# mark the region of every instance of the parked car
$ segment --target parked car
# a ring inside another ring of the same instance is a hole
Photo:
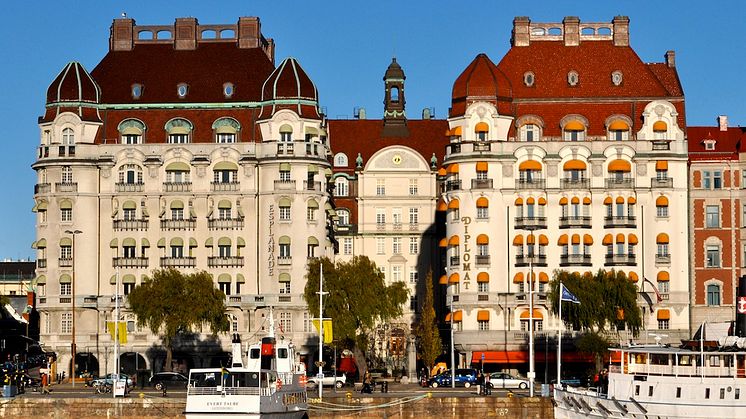
[[[321,380],[322,385],[326,387],[330,387],[333,385],[337,388],[342,388],[346,384],[347,378],[345,373],[338,371],[335,378],[333,371],[324,372],[324,378],[320,380],[317,376],[308,376],[308,384],[312,387],[316,387]]]
[[[185,388],[188,382],[188,378],[180,373],[174,372],[161,372],[153,375],[150,379],[150,383],[155,389],[159,390],[163,390],[164,387],[168,389],[177,388]]]
[[[458,386],[462,386],[468,388],[472,385],[475,385],[477,381],[477,371],[474,369],[456,369],[456,373],[454,377],[455,385]],[[449,370],[433,377],[428,381],[428,385],[434,388],[441,387],[450,387],[451,383],[451,372]]]
[[[114,380],[114,374],[110,373],[103,377],[97,378],[91,381],[91,386],[98,387],[104,385],[113,386]],[[121,380],[126,380],[126,386],[132,386],[132,378],[126,374],[120,374],[119,376]]]
[[[490,373],[490,384],[491,388],[512,388],[527,389],[530,384],[528,380],[510,375],[509,373],[501,372]]]

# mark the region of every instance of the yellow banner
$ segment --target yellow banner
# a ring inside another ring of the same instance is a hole
[[[333,334],[332,319],[326,319],[323,321],[324,343],[331,343],[333,340]],[[318,333],[319,330],[319,322],[317,318],[312,321]]]
[[[119,344],[127,344],[127,329],[126,322],[120,321],[118,324],[119,332],[118,330],[119,340]],[[112,337],[112,341],[116,339],[115,332],[116,332],[115,327],[116,322],[107,321],[107,329]]]

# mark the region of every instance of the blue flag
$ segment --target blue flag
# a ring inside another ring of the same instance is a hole
[[[568,301],[576,304],[580,304],[580,303],[579,299],[566,288],[565,288],[564,284],[560,283],[561,292],[560,290],[561,295],[560,300],[563,301]]]

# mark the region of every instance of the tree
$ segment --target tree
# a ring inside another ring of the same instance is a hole
[[[608,354],[608,350],[610,343],[605,337],[596,332],[588,332],[579,337],[576,343],[576,347],[578,351],[594,355],[596,370],[597,371],[601,369],[603,359]]]
[[[146,277],[141,284],[133,289],[127,297],[130,308],[136,316],[139,325],[149,327],[154,334],[162,334],[166,353],[166,368],[170,368],[173,350],[173,340],[176,335],[190,333],[197,327],[208,326],[213,334],[228,331],[229,323],[226,315],[225,294],[215,287],[211,276],[204,271],[191,274],[184,274],[174,269],[162,269],[154,271],[152,277]]]
[[[365,256],[355,256],[351,261],[334,263],[328,258],[315,259],[308,263],[307,280],[304,292],[304,298],[312,315],[319,318],[319,267],[323,264],[324,291],[329,293],[324,297],[324,318],[332,318],[334,337],[345,347],[352,349],[367,348],[367,339],[369,334],[376,325],[397,318],[403,314],[402,305],[407,301],[408,291],[406,286],[401,280],[387,286],[384,281],[384,276],[373,262]]]
[[[559,283],[562,282],[566,288],[580,300],[580,305],[566,302],[563,305],[563,317],[562,321],[576,329],[587,331],[603,331],[610,325],[616,325],[618,329],[627,328],[637,337],[642,324],[642,318],[640,309],[637,305],[637,287],[629,281],[624,272],[599,270],[595,275],[586,274],[581,277],[578,273],[571,273],[564,271],[556,271],[553,279],[550,284],[549,300],[551,301],[552,311],[557,316],[559,312]]]
[[[5,305],[10,304],[10,300],[7,295],[1,294],[0,295],[0,307],[4,307]]]
[[[431,371],[436,359],[442,352],[442,344],[439,333],[434,307],[432,271],[429,271],[426,278],[425,287],[425,291],[421,314],[415,330],[418,341],[418,348],[422,359],[428,371]]]

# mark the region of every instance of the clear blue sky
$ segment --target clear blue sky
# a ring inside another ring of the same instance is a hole
[[[528,16],[535,22],[560,22],[564,16],[577,16],[585,22],[610,22],[614,15],[630,16],[631,45],[645,62],[662,62],[666,50],[676,50],[677,68],[686,93],[688,125],[714,125],[717,114],[728,114],[732,126],[746,124],[746,87],[744,80],[746,2],[738,1],[577,1],[538,0],[532,1],[375,1],[195,1],[148,1],[92,0],[88,1],[3,2],[3,23],[0,27],[0,49],[3,61],[0,67],[0,119],[3,129],[3,149],[0,155],[2,205],[0,209],[0,258],[24,258],[36,256],[30,245],[35,239],[33,205],[34,172],[31,168],[39,141],[37,117],[43,113],[46,88],[67,61],[79,60],[90,72],[107,51],[111,20],[125,12],[139,24],[172,24],[175,17],[194,16],[202,23],[234,23],[239,16],[260,16],[264,35],[275,39],[277,62],[290,55],[297,58],[318,87],[321,101],[331,118],[350,116],[355,106],[365,107],[371,119],[382,115],[382,75],[394,54],[407,74],[407,110],[410,118],[420,118],[422,107],[435,107],[436,117],[446,116],[453,81],[478,52],[485,52],[497,63],[508,49],[514,16]]]

